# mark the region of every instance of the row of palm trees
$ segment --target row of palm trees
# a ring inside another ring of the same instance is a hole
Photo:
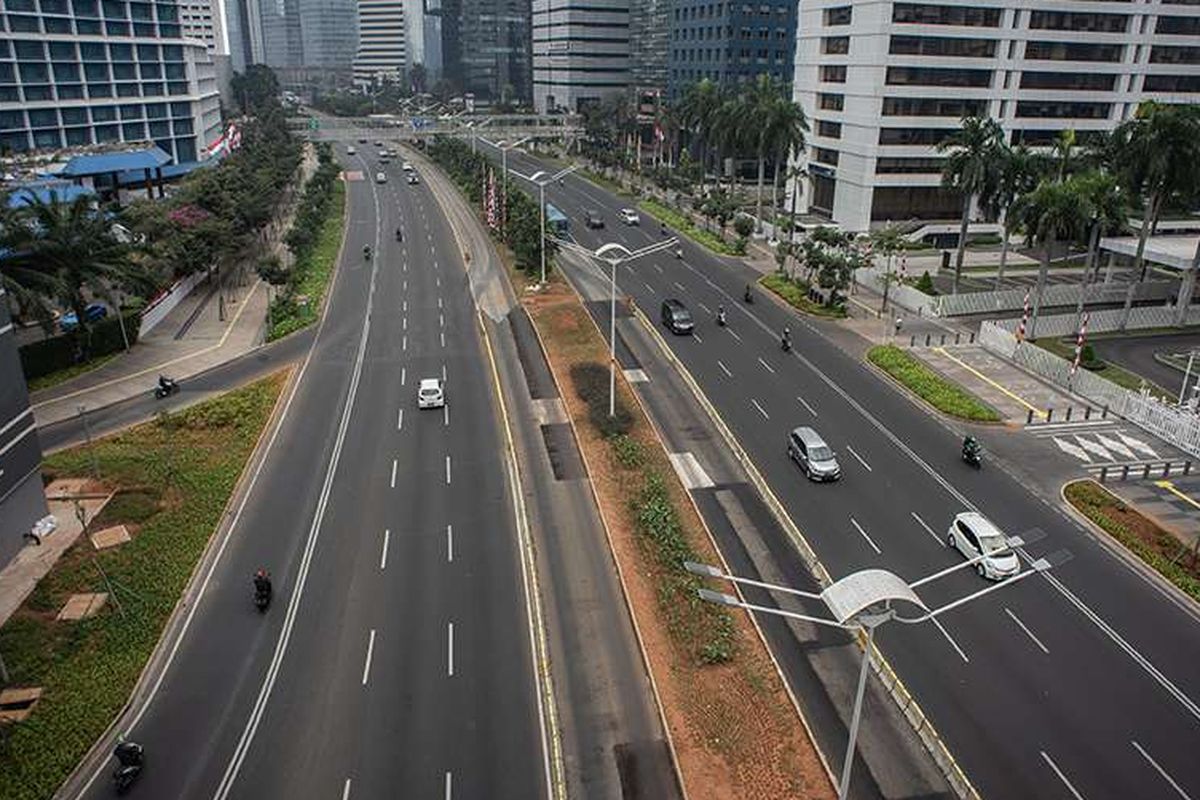
[[[1111,133],[1097,135],[1081,149],[1073,130],[1062,133],[1048,150],[1036,152],[1023,145],[1009,145],[999,124],[991,118],[964,117],[961,128],[937,146],[948,155],[943,166],[943,185],[962,194],[963,207],[953,280],[954,292],[958,289],[972,208],[977,208],[983,217],[1002,221],[1003,237],[998,283],[1003,275],[1010,233],[1023,232],[1029,242],[1042,250],[1030,331],[1033,336],[1050,263],[1058,247],[1085,242],[1088,249],[1084,277],[1085,288],[1099,268],[1097,253],[1100,236],[1120,232],[1128,225],[1131,212],[1140,212],[1139,240],[1134,266],[1137,276],[1124,299],[1127,317],[1139,282],[1144,280],[1148,265],[1144,257],[1146,242],[1167,206],[1183,207],[1200,197],[1200,106],[1146,103]]]

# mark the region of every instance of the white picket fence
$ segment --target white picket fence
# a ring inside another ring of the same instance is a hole
[[[1024,306],[1027,288],[985,292],[969,292],[952,295],[941,295],[936,298],[936,313],[943,317],[1021,310]],[[1100,283],[1087,287],[1084,305],[1123,302],[1128,292],[1128,284]],[[1077,305],[1083,288],[1079,285],[1049,285],[1044,288],[1042,307]],[[1134,295],[1135,300],[1162,300],[1175,296],[1176,284],[1170,281],[1156,281],[1139,284]]]
[[[978,340],[984,348],[1007,359],[1054,384],[1099,406],[1107,406],[1109,410],[1192,455],[1200,457],[1200,418],[1195,411],[1163,402],[1149,395],[1128,390],[1083,369],[1071,374],[1071,362],[1027,342],[1017,340],[1015,334],[995,322],[985,321],[981,326]]]
[[[1173,305],[1152,307],[1139,307],[1131,309],[1125,330],[1134,330],[1175,326],[1177,310]],[[1073,313],[1038,317],[1035,333],[1039,336],[1068,336],[1076,333],[1076,315]],[[1088,312],[1088,330],[1092,333],[1121,330],[1120,322],[1125,313],[1122,308]],[[1184,325],[1200,325],[1200,306],[1193,305],[1185,312]],[[1010,318],[994,323],[1014,335],[1020,326],[1020,318]]]
[[[893,278],[888,293],[888,299],[911,313],[926,316],[935,315],[934,298],[909,286],[900,283]],[[884,271],[876,268],[863,268],[855,271],[855,279],[857,283],[880,294],[884,293]]]

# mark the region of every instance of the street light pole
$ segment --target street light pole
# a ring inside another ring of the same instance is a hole
[[[525,175],[514,170],[514,174],[539,186],[541,231],[541,264],[540,285],[544,285],[546,281],[546,246],[545,211],[546,207],[545,196],[545,187],[554,181],[558,180],[577,169],[578,165],[574,165],[547,177],[545,171],[540,170],[530,175]]]

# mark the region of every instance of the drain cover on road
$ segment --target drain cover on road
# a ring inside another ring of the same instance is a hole
[[[55,618],[61,621],[77,620],[94,616],[105,605],[107,598],[107,593],[79,593],[71,596]]]

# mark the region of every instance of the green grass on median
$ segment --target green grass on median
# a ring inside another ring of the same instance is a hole
[[[712,251],[725,256],[741,256],[745,253],[739,250],[734,243],[726,240],[714,232],[696,226],[688,216],[654,199],[645,199],[638,204],[641,209],[681,234]]]
[[[959,385],[939,374],[909,353],[893,345],[879,345],[870,349],[867,354],[868,360],[883,370],[919,396],[939,411],[966,420],[984,422],[1000,421],[1000,416],[997,411]]]
[[[28,380],[28,389],[31,393],[47,389],[91,371],[102,366],[125,352],[121,351],[98,356],[85,362],[38,377]]]
[[[1200,561],[1195,550],[1187,547],[1183,542],[1092,480],[1078,480],[1064,487],[1064,496],[1078,511],[1109,534],[1145,563],[1194,599],[1200,600]]]
[[[273,341],[310,325],[319,318],[321,306],[340,251],[344,230],[345,187],[341,181],[334,181],[325,219],[315,242],[307,255],[297,260],[292,269],[299,273],[295,281],[295,290],[291,297],[280,297],[272,304],[270,312],[271,322],[268,341]],[[296,298],[305,297],[304,303],[300,305]]]
[[[97,552],[83,535],[63,556],[0,631],[0,646],[13,686],[42,686],[45,692],[29,719],[11,726],[0,754],[0,796],[9,800],[43,800],[50,797],[127,701],[208,541],[219,524],[231,494],[285,383],[282,372],[227,394],[104,439],[50,456],[44,465],[47,477],[88,476],[95,456],[104,484],[117,492],[90,529],[125,524],[134,538],[124,545]],[[109,591],[100,570],[117,589],[116,596],[95,617],[77,622],[56,622],[56,613],[72,593]]]
[[[834,318],[845,318],[847,314],[844,306],[830,307],[813,301],[806,296],[804,287],[780,273],[773,273],[765,276],[759,281],[761,285],[773,292],[794,308],[813,315]]]

